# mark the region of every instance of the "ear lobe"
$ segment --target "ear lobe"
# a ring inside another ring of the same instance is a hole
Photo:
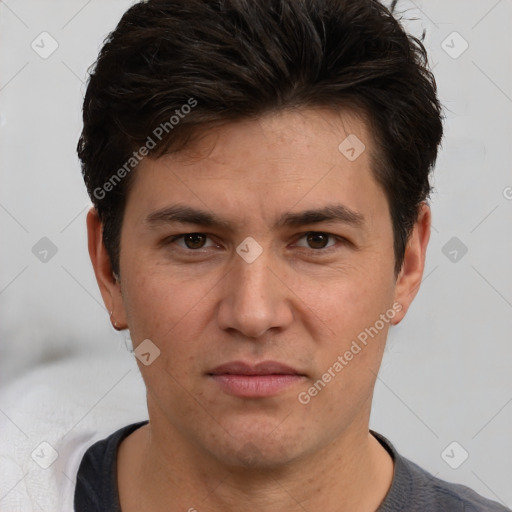
[[[119,280],[114,274],[112,267],[110,258],[103,242],[103,226],[96,209],[92,206],[87,215],[88,249],[90,257],[96,278],[104,303],[109,313],[110,318],[113,325],[116,330],[120,330],[127,327]]]
[[[395,302],[399,303],[402,307],[391,323],[394,325],[398,324],[404,317],[420,287],[425,266],[426,252],[430,236],[431,226],[431,213],[429,205],[425,202],[420,205],[418,213],[418,217],[406,247],[403,264],[396,281],[395,290]]]

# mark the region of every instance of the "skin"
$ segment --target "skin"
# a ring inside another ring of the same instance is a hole
[[[374,144],[364,120],[347,111],[338,113],[323,108],[282,112],[215,128],[183,152],[141,162],[127,202],[121,235],[120,281],[115,280],[101,237],[101,224],[94,209],[88,213],[89,250],[103,299],[118,327],[129,328],[135,349],[146,338],[160,349],[160,355],[148,367],[137,361],[146,385],[150,423],[134,432],[121,444],[118,456],[118,485],[123,512],[137,510],[260,511],[294,511],[313,510],[367,512],[376,510],[390,488],[393,474],[393,460],[368,430],[372,396],[390,325],[401,322],[421,283],[430,231],[431,209],[422,203],[399,276],[394,275],[393,233],[387,200],[369,167]],[[272,397],[246,398],[226,394],[208,374],[216,365],[237,360],[255,363],[266,360],[279,361],[299,370],[303,377]],[[305,405],[298,400],[298,394],[308,390],[356,340],[357,336],[396,304],[402,309]],[[363,216],[364,224],[356,226],[339,220],[275,229],[275,220],[284,215],[340,203]],[[148,215],[177,203],[206,211],[227,220],[231,228],[166,222],[148,223]],[[367,147],[355,161],[349,161],[337,147],[350,134],[355,134]],[[256,260],[248,264],[235,250],[250,235],[263,250]],[[169,241],[169,236],[202,232],[209,236],[191,240]],[[326,233],[332,236],[308,239],[307,232]]]

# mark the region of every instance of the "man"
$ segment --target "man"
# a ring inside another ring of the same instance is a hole
[[[429,178],[442,136],[442,113],[422,42],[406,34],[388,10],[375,0],[150,0],[131,6],[105,44],[90,78],[84,104],[84,127],[78,149],[93,208],[88,215],[89,249],[97,280],[114,328],[129,329],[146,388],[149,421],[125,427],[87,450],[78,472],[75,499],[76,511],[338,511],[501,511],[506,509],[463,486],[442,482],[399,455],[387,439],[368,429],[372,396],[389,328],[403,319],[421,283],[430,231]]]

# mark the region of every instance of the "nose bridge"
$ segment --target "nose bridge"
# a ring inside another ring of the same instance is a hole
[[[286,288],[276,277],[271,269],[277,266],[270,249],[263,250],[262,246],[257,247],[249,240],[246,244],[242,243],[237,249],[237,254],[232,263],[233,267],[226,277],[227,281],[219,312],[219,322],[221,329],[234,328],[249,337],[258,337],[271,327],[284,327],[290,319],[291,314],[286,303]]]
[[[261,255],[254,261],[250,263],[243,261],[237,262],[235,271],[236,283],[235,288],[239,293],[239,299],[247,300],[255,302],[261,301],[267,303],[273,300],[272,298],[274,285],[271,281],[273,276],[269,269],[270,259],[268,255]]]

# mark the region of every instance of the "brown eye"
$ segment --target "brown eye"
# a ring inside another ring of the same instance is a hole
[[[314,249],[322,249],[326,247],[330,237],[331,236],[324,233],[309,233],[305,236],[310,247]]]
[[[183,240],[187,248],[192,249],[199,249],[203,247],[207,237],[203,234],[199,233],[193,233],[189,234],[183,235]]]
[[[194,252],[202,253],[205,251],[199,251],[202,249],[206,250],[218,247],[208,234],[195,232],[197,233],[187,233],[171,236],[162,241],[162,246],[172,247],[173,246],[177,246],[181,251],[190,255]]]

